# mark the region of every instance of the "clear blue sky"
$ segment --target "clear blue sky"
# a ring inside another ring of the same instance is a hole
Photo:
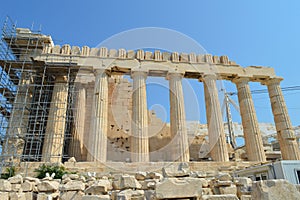
[[[197,41],[210,53],[216,55],[227,55],[242,66],[257,65],[274,67],[277,74],[285,78],[282,83],[282,87],[300,85],[298,60],[300,56],[300,1],[295,0],[287,1],[256,0],[248,1],[232,0],[228,1],[218,0],[203,1],[199,0],[189,1],[163,0],[141,1],[135,0],[103,1],[99,0],[83,1],[68,0],[20,1],[2,1],[0,9],[0,20],[4,21],[6,15],[17,21],[18,27],[30,27],[34,21],[34,30],[42,26],[42,33],[51,34],[56,44],[68,44],[81,46],[86,45],[93,47],[110,36],[129,29],[141,27],[159,27],[172,29],[185,34]],[[284,93],[293,125],[300,125],[300,102],[300,91]],[[259,121],[264,122],[273,122],[269,102],[268,95],[253,95]],[[264,87],[257,84],[251,84],[251,89],[264,89]],[[225,83],[230,92],[235,89],[232,85]],[[241,120],[233,110],[233,117],[235,121]]]

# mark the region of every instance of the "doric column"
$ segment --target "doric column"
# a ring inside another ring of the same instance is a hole
[[[54,86],[52,94],[52,99],[50,104],[50,108],[48,116],[47,125],[43,144],[42,159],[45,162],[61,162],[63,154],[64,138],[65,133],[66,115],[67,109],[68,87],[67,76],[57,76],[55,80]]]
[[[93,107],[92,128],[90,131],[90,135],[88,144],[89,144],[88,151],[89,149],[88,156],[88,161],[93,161],[106,162],[107,156],[107,139],[108,117],[108,75],[104,69],[96,69],[95,72],[95,81],[94,96]]]
[[[287,160],[300,160],[300,156],[299,149],[294,132],[287,109],[280,85],[280,81],[283,79],[275,78],[277,79],[272,79],[263,83],[263,84],[267,85],[273,114],[277,132],[277,136],[281,151],[282,157],[282,159]]]
[[[173,138],[172,143],[172,144],[174,148],[173,157],[174,161],[185,162],[189,162],[190,157],[189,153],[188,136],[187,136],[185,112],[184,103],[184,99],[182,85],[182,79],[183,75],[180,73],[169,73],[167,78],[169,79],[170,101],[170,118],[171,134]]]
[[[211,152],[211,156],[214,161],[229,161],[228,151],[227,148],[223,122],[220,105],[216,83],[216,75],[212,74],[208,74],[210,75],[204,75],[203,79],[204,85],[205,98],[206,108],[206,112],[208,128],[209,144]]]
[[[14,159],[10,161],[19,162],[23,152],[25,142],[24,139],[26,136],[28,125],[29,117],[29,113],[28,108],[31,100],[31,96],[29,92],[30,85],[30,81],[27,77],[27,73],[23,72],[19,81],[19,83],[16,89],[16,93],[15,98],[13,102],[13,105],[9,119],[8,128],[7,132],[5,136],[3,146],[2,155],[5,159],[5,160],[13,158]],[[6,93],[10,92],[7,88],[5,91]],[[10,99],[7,100],[10,101]]]
[[[263,162],[266,161],[266,157],[264,151],[262,139],[255,110],[254,105],[251,94],[250,88],[248,83],[249,79],[250,78],[237,78],[232,81],[236,84],[236,85],[238,92],[238,99],[239,101],[240,111],[244,133],[245,143],[248,159],[250,161],[259,161]]]
[[[85,155],[86,147],[84,144],[84,135],[85,125],[86,105],[86,89],[82,83],[75,83],[75,90],[76,94],[73,95],[77,98],[75,98],[74,109],[74,122],[72,134],[72,140],[70,146],[70,154],[75,157],[77,161],[83,161],[83,155]]]
[[[133,83],[132,110],[132,131],[131,146],[132,152],[131,156],[132,162],[149,162],[149,149],[148,126],[148,116],[147,103],[146,88],[146,84],[147,72],[139,71],[135,71],[130,74],[133,79]]]

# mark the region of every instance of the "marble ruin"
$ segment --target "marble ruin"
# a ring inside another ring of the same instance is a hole
[[[6,180],[0,178],[0,199],[118,199],[203,199],[226,199],[230,200],[243,199],[299,199],[300,187],[293,184],[300,180],[300,172],[297,167],[300,159],[299,147],[300,127],[292,127],[280,85],[282,78],[276,75],[273,68],[258,66],[241,67],[226,56],[199,55],[173,52],[116,49],[82,47],[66,45],[60,46],[54,44],[51,36],[35,33],[28,29],[12,27],[4,27],[0,45],[0,70],[1,85],[0,89],[1,157],[1,171],[15,167],[18,174]],[[207,124],[187,121],[185,107],[183,83],[185,79],[193,79],[203,84]],[[163,122],[153,110],[148,110],[147,97],[147,80],[150,76],[168,80],[170,114],[170,123]],[[217,85],[218,80],[230,81],[236,85],[242,124],[232,123],[224,123],[223,120]],[[275,124],[263,124],[258,122],[249,84],[251,82],[261,83],[268,91]],[[66,174],[60,179],[53,179],[54,174],[47,174],[44,179],[32,178],[37,175],[33,170],[43,164],[64,165],[72,173]],[[276,178],[275,171],[271,169],[277,159],[290,167],[293,162],[294,183],[287,180],[263,180]],[[226,138],[230,128],[235,131],[235,136],[244,138],[245,145],[236,147]],[[251,179],[246,174],[252,174]],[[270,144],[270,138],[274,139]],[[268,177],[267,172],[272,174]]]
[[[2,96],[12,103],[12,108],[1,107],[1,113],[7,118],[6,133],[2,151],[2,159],[6,161],[49,162],[53,163],[65,161],[74,156],[77,161],[100,162],[114,161],[131,162],[143,162],[172,161],[185,162],[201,160],[198,153],[190,148],[206,143],[208,156],[212,161],[221,162],[228,162],[239,155],[226,142],[225,133],[216,83],[217,79],[231,81],[236,85],[240,109],[245,146],[246,160],[257,162],[267,162],[267,157],[248,82],[258,82],[267,87],[272,108],[282,160],[300,160],[299,148],[280,86],[282,78],[277,76],[272,68],[257,66],[241,67],[226,56],[197,55],[173,52],[172,53],[156,51],[154,53],[141,50],[136,51],[121,49],[94,48],[65,45],[61,47],[54,44],[50,36],[33,33],[28,29],[18,28],[15,35],[4,38],[15,59],[1,59],[0,64],[12,84],[16,84],[16,90],[9,87],[2,87]],[[186,122],[182,84],[183,78],[199,80],[199,84],[203,83],[206,106],[207,128],[208,141],[203,138],[188,135],[188,126]],[[151,76],[165,78],[169,81],[170,99],[170,124],[163,123],[152,111],[147,110],[147,102],[146,79]],[[132,83],[123,77],[127,76],[132,79]]]

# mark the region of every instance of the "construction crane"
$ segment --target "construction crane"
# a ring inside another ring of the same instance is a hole
[[[228,93],[223,94],[225,95],[224,97],[224,101],[226,112],[227,123],[229,136],[229,141],[233,148],[235,149],[237,147],[236,143],[235,138],[233,127],[232,116],[231,117],[230,103],[230,99],[228,95]]]
[[[240,114],[240,111],[239,106],[229,97],[232,95],[234,95],[234,93],[227,93],[225,88],[223,84],[223,82],[221,82],[221,90],[220,90],[223,94],[224,97],[222,105],[222,112],[224,117],[224,111],[225,113],[228,128],[228,132],[227,143],[231,144],[231,145],[234,149],[237,148],[233,126],[233,124],[231,112],[230,105],[232,105]]]

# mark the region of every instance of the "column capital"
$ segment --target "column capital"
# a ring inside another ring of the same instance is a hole
[[[264,85],[268,85],[266,86],[270,85],[275,84],[280,84],[280,82],[284,79],[280,77],[276,77],[278,78],[274,78],[262,81],[261,84]]]
[[[68,81],[68,77],[64,75],[56,75],[55,78],[55,82],[58,83],[66,83]]]
[[[217,80],[217,76],[218,78],[217,74],[213,74],[215,73],[211,74],[205,74],[201,75],[201,77],[199,79],[200,83],[201,82],[209,80]]]
[[[147,78],[148,72],[149,71],[141,70],[134,70],[132,71],[131,72],[131,78],[134,78],[136,76],[144,76],[142,77]]]
[[[178,78],[183,78],[184,76],[184,74],[180,72],[168,72],[166,76],[166,79],[169,80],[170,80],[171,76],[173,78],[177,77]]]
[[[248,77],[236,77],[232,79],[232,82],[236,84],[238,84],[242,83],[247,84],[250,80],[250,78]]]
[[[107,69],[101,68],[99,69],[93,69],[93,72],[96,77],[102,74],[104,74],[109,75],[109,71]]]

